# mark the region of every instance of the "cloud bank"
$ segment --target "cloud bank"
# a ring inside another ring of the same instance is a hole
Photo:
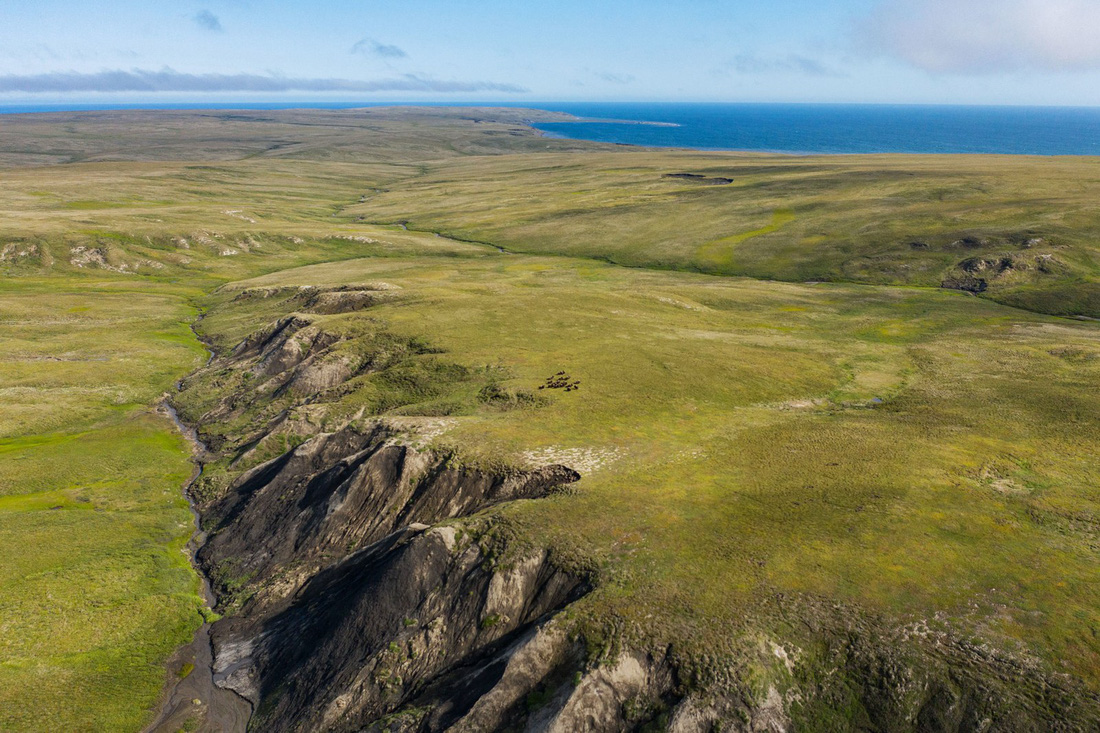
[[[740,54],[722,66],[723,70],[731,70],[741,74],[796,73],[811,76],[838,76],[837,73],[817,60],[796,54],[774,58],[765,58],[749,54]]]
[[[153,92],[370,92],[389,91],[446,93],[480,92],[524,93],[529,90],[516,85],[485,81],[450,81],[410,74],[379,80],[353,80],[333,78],[297,78],[272,75],[238,74],[187,74],[168,69],[157,71],[135,69],[103,71],[92,73],[60,72],[26,75],[0,75],[0,93]]]
[[[384,44],[376,40],[369,38],[363,38],[354,44],[350,49],[350,53],[385,58],[406,58],[408,55],[405,51],[396,45]]]
[[[885,0],[857,25],[857,41],[870,51],[895,57],[917,67],[931,72],[984,73],[1024,70],[1056,72],[1100,69],[1100,0]]]
[[[201,28],[206,30],[218,32],[223,30],[219,18],[208,10],[203,10],[193,15],[193,21]]]

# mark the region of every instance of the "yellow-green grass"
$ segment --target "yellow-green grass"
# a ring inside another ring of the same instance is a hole
[[[1093,204],[1100,192],[1100,165],[1096,158],[1033,158],[998,156],[863,156],[803,157],[717,153],[624,151],[446,160],[425,164],[423,174],[396,182],[343,212],[381,223],[407,218],[413,228],[446,232],[461,238],[492,242],[517,252],[562,254],[610,260],[624,265],[682,269],[792,281],[822,280],[939,286],[945,275],[967,258],[1015,256],[1016,269],[990,278],[990,296],[1045,312],[1100,316],[1100,219]],[[733,179],[730,185],[707,185],[664,176],[678,171]]]
[[[1095,584],[1098,487],[1100,328],[1053,320],[962,295],[927,289],[769,283],[632,270],[580,260],[503,255],[476,261],[367,260],[312,266],[239,283],[218,296],[204,328],[231,341],[244,333],[230,302],[240,287],[388,282],[402,287],[403,299],[360,314],[324,317],[324,326],[349,333],[383,324],[397,334],[426,338],[445,358],[474,369],[490,366],[509,376],[501,386],[532,391],[560,369],[583,383],[576,393],[554,392],[543,407],[502,411],[459,398],[442,442],[473,462],[568,462],[571,448],[601,466],[587,469],[576,493],[503,509],[527,536],[598,558],[606,574],[597,592],[582,603],[594,619],[622,618],[634,633],[709,651],[735,646],[748,634],[773,633],[782,621],[765,613],[778,595],[792,618],[813,613],[810,599],[834,600],[901,624],[923,619],[1009,652],[1036,656],[1051,671],[1067,672],[1100,690],[1100,650],[1093,636],[1100,603]],[[372,389],[369,379],[332,409],[352,415]]]
[[[614,146],[542,137],[524,123],[529,120],[560,121],[570,116],[530,109],[401,108],[342,110],[246,110],[94,112],[6,115],[0,133],[0,166],[36,166],[99,161],[183,161],[206,162],[247,159],[304,160],[407,163],[463,155],[525,151],[610,149]],[[101,201],[100,195],[87,195],[82,200]]]
[[[188,474],[187,446],[149,406],[205,357],[187,327],[208,292],[226,282],[271,273],[246,285],[352,284],[383,280],[404,286],[401,299],[360,314],[320,317],[327,327],[429,341],[475,376],[401,412],[452,415],[456,422],[439,440],[474,462],[574,460],[560,450],[579,449],[604,466],[586,473],[576,493],[502,509],[529,540],[598,559],[602,583],[580,610],[600,623],[618,617],[636,634],[715,651],[791,620],[774,638],[796,644],[816,601],[874,613],[898,623],[922,619],[1003,649],[1017,648],[1100,689],[1096,609],[1098,344],[1095,326],[1046,318],[938,289],[768,283],[657,271],[693,270],[795,281],[834,280],[934,286],[965,257],[1051,257],[1057,266],[1009,273],[987,295],[1052,313],[1099,314],[1095,160],[928,156],[810,158],[634,151],[539,139],[515,122],[379,113],[200,113],[26,117],[0,128],[0,163],[69,165],[4,169],[0,184],[0,291],[0,548],[15,559],[0,571],[0,730],[107,730],[140,728],[164,680],[163,660],[198,622],[197,583],[180,551],[191,526],[178,489]],[[478,379],[531,390],[563,368],[583,381],[579,392],[554,392],[542,408],[505,411],[479,400]],[[281,314],[227,303],[242,284],[215,296],[200,329],[222,348]],[[387,388],[367,377],[332,410],[335,417],[383,403]],[[549,257],[518,256],[371,221],[431,230]],[[733,177],[731,186],[703,187],[660,177],[674,171]],[[974,249],[952,244],[970,234],[988,241]]]
[[[94,279],[117,272],[142,282],[182,285],[207,290],[222,282],[317,261],[329,261],[369,255],[390,256],[414,253],[447,256],[479,250],[469,245],[391,227],[374,227],[337,215],[345,205],[356,202],[367,191],[414,172],[399,166],[388,165],[244,160],[205,165],[178,163],[94,163],[6,170],[0,184],[0,272],[22,279],[57,273]],[[110,206],[74,209],[70,203],[86,201],[90,195],[111,196]]]
[[[0,573],[0,729],[26,731],[88,731],[137,729],[146,719],[165,681],[163,662],[199,625],[201,600],[196,579],[183,549],[192,529],[191,516],[180,490],[191,471],[188,448],[169,420],[149,408],[184,372],[203,363],[204,351],[188,328],[196,310],[187,303],[194,291],[134,287],[131,282],[103,277],[97,279],[6,280],[0,299],[0,539],[5,558]]]
[[[730,266],[734,260],[734,249],[739,245],[751,239],[773,233],[786,224],[794,220],[796,216],[788,209],[780,209],[773,212],[771,223],[761,228],[721,238],[705,244],[699,248],[697,255],[702,260],[713,262],[718,265]]]
[[[266,271],[295,264],[283,254],[296,237],[310,242],[369,233],[366,222],[395,223],[500,245],[516,251],[597,258],[634,266],[693,270],[792,281],[820,280],[937,286],[968,259],[1014,259],[1011,270],[983,274],[993,299],[1043,312],[1100,317],[1100,224],[1093,203],[1100,192],[1100,166],[1095,158],[1036,158],[1001,156],[788,156],[617,149],[582,142],[541,139],[516,123],[532,111],[308,111],[31,116],[10,122],[0,134],[0,159],[25,165],[7,170],[0,184],[0,241],[38,243],[45,254],[7,269],[70,268],[69,246],[104,247],[112,266],[163,267],[159,274],[252,275],[252,239],[269,249]],[[327,242],[328,259],[374,254],[345,240]],[[663,176],[678,171],[731,178],[731,185],[708,185]],[[32,167],[31,163],[61,159],[81,162],[64,166]]]

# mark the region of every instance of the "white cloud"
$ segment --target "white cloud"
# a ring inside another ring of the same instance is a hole
[[[857,24],[857,39],[867,50],[896,57],[919,68],[934,72],[991,73],[1024,69],[1042,71],[1076,71],[1100,68],[1100,0],[885,0]]]
[[[368,38],[363,38],[355,43],[351,48],[349,52],[353,54],[370,55],[386,58],[405,58],[409,55],[398,46],[390,44],[384,44],[374,39]]]
[[[219,18],[208,10],[204,9],[194,15],[193,20],[199,27],[209,31],[213,31],[217,32],[223,30]]]
[[[318,92],[363,92],[396,91],[444,93],[483,92],[523,93],[529,90],[516,85],[485,81],[454,81],[409,74],[394,78],[371,80],[352,80],[336,78],[295,78],[270,74],[262,75],[244,73],[232,74],[203,74],[181,73],[169,68],[157,71],[137,69],[81,73],[69,71],[25,75],[0,74],[0,93],[147,92],[277,92],[297,91]]]
[[[732,72],[746,75],[784,73],[793,73],[811,76],[840,76],[840,74],[816,59],[796,54],[791,54],[781,57],[763,57],[752,54],[739,54],[716,68],[714,73],[721,74]]]

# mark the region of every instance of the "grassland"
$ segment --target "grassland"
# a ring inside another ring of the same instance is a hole
[[[634,267],[674,269],[798,282],[820,280],[938,287],[945,284],[981,292],[1002,302],[1054,314],[1100,316],[1100,222],[1093,203],[1100,192],[1100,169],[1092,158],[1035,159],[991,156],[869,156],[816,158],[675,152],[623,151],[583,155],[532,155],[489,160],[456,159],[435,164],[423,175],[397,183],[345,211],[380,223],[407,219],[411,228],[444,232],[458,238],[491,242],[515,252],[560,254],[600,259]],[[668,176],[685,172],[733,180],[729,185],[712,185]]]
[[[362,260],[286,271],[236,284],[220,293],[202,329],[220,343],[243,338],[239,288],[384,283],[401,287],[399,298],[361,313],[317,318],[324,330],[374,340],[379,321],[400,338],[427,338],[431,349],[418,360],[456,362],[471,379],[450,390],[426,390],[391,409],[373,402],[393,375],[379,372],[333,397],[325,415],[336,424],[360,411],[441,418],[447,432],[436,440],[472,463],[521,465],[572,458],[587,469],[576,494],[516,505],[505,512],[533,538],[600,558],[608,579],[588,601],[593,618],[622,618],[634,634],[729,652],[760,628],[777,595],[796,617],[812,599],[831,599],[905,623],[934,616],[955,633],[1051,661],[1052,668],[1099,686],[1097,649],[1088,642],[1100,601],[1092,587],[1096,560],[1091,527],[1098,505],[1094,383],[1100,375],[1100,331],[1088,324],[1059,323],[957,294],[922,290],[832,285],[788,285],[631,270],[583,260],[497,255],[431,265],[421,260]],[[478,398],[487,382],[508,393],[540,396],[539,385],[562,369],[582,384],[576,392],[555,391],[538,406],[503,410]]]
[[[195,314],[180,289],[133,288],[132,284],[91,277],[63,282],[47,279],[6,280],[0,299],[0,537],[5,559],[0,576],[0,727],[9,730],[105,730],[138,728],[160,691],[163,659],[192,633],[199,617],[198,585],[183,550],[192,518],[178,489],[191,471],[185,448],[169,422],[150,408],[187,368],[202,364],[203,353],[187,326]]]
[[[6,169],[3,179],[3,285],[0,300],[0,541],[8,558],[0,575],[0,730],[136,730],[146,721],[164,683],[164,659],[190,636],[200,621],[198,583],[183,551],[193,523],[179,488],[191,472],[188,449],[168,420],[154,413],[153,406],[182,376],[203,363],[206,351],[191,332],[198,297],[225,280],[308,262],[389,252],[330,227],[322,240],[313,238],[310,222],[332,217],[332,206],[375,177],[376,169],[333,166],[314,175],[292,165],[257,179],[248,173],[178,163]],[[259,214],[259,202],[281,220],[275,233],[240,234]],[[252,216],[225,214],[230,202],[251,206]],[[77,139],[52,123],[43,127],[69,143]],[[23,139],[28,146],[53,144],[35,132]],[[216,193],[210,185],[238,187],[237,194]],[[445,252],[457,246],[441,240],[434,248]],[[390,249],[409,251],[399,236]],[[104,130],[101,140],[117,140],[117,134]]]
[[[389,283],[396,298],[359,312],[311,317],[364,352],[381,337],[431,346],[401,361],[398,372],[371,374],[322,400],[331,424],[361,412],[432,422],[436,443],[473,464],[573,463],[585,474],[574,492],[497,510],[523,538],[600,567],[601,584],[578,608],[594,639],[609,623],[625,641],[658,641],[755,668],[756,685],[791,684],[789,668],[752,652],[767,639],[781,642],[803,676],[820,673],[822,638],[856,617],[877,629],[925,628],[992,649],[1095,696],[1100,690],[1096,572],[1100,507],[1100,328],[1035,312],[1099,316],[1095,160],[927,157],[809,158],[633,151],[540,139],[509,120],[382,112],[271,115],[35,117],[0,131],[0,222],[0,546],[13,559],[0,574],[0,729],[123,730],[141,727],[164,681],[163,661],[199,622],[197,582],[181,551],[191,524],[178,488],[190,472],[186,445],[150,407],[205,358],[189,324],[222,350],[296,307],[290,299],[237,300],[242,289]],[[983,298],[939,286],[952,276],[986,279]],[[731,185],[709,186],[662,177],[677,171],[729,177]],[[559,370],[582,383],[577,391],[538,390]],[[183,398],[197,402],[245,386],[222,382]],[[1014,261],[994,276],[963,261]],[[805,709],[806,721],[824,721],[837,710]],[[125,151],[115,144],[120,129],[134,132]],[[487,400],[486,395],[531,395],[531,400]]]

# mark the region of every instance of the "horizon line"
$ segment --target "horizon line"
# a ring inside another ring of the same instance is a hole
[[[484,99],[476,100],[382,100],[378,101],[325,99],[251,100],[243,98],[227,100],[178,100],[164,101],[142,100],[94,101],[18,100],[6,101],[0,95],[0,114],[33,113],[37,111],[162,110],[177,109],[233,109],[236,104],[244,108],[257,105],[278,106],[284,109],[330,107],[349,109],[395,106],[466,107],[486,107],[544,109],[544,105],[653,105],[732,106],[881,107],[1017,109],[1055,109],[1100,110],[1100,105],[1079,104],[1007,103],[1001,104],[949,102],[819,101],[769,101],[747,100],[729,101],[707,100],[649,100],[641,99],[619,100],[551,99],[525,101]]]

